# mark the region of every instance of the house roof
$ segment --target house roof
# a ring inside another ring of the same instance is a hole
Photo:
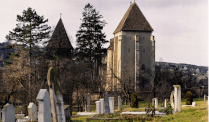
[[[73,49],[72,45],[71,44],[65,29],[61,18],[60,19],[57,25],[56,26],[51,38],[49,41],[48,45],[45,47],[49,49],[50,48],[62,48],[69,49]]]
[[[114,34],[120,31],[128,30],[141,31],[153,31],[153,29],[150,25],[148,21],[146,19],[136,3],[134,3],[136,2],[132,3],[127,11],[119,24],[114,32]]]

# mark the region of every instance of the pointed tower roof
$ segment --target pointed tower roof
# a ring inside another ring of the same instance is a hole
[[[125,30],[143,31],[153,31],[153,29],[150,25],[148,21],[146,19],[136,3],[134,3],[136,2],[132,3],[122,19],[118,26],[114,32],[114,34],[120,31]]]
[[[71,44],[65,29],[61,18],[60,19],[57,25],[56,26],[51,38],[49,41],[48,45],[45,47],[49,49],[52,48],[60,48],[69,49],[73,49],[72,45]]]

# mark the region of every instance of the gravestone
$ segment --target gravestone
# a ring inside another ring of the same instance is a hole
[[[155,101],[153,97],[152,99],[152,106],[154,106],[154,101]]]
[[[108,93],[106,91],[105,96],[105,113],[110,113],[109,100]]]
[[[37,109],[36,105],[32,102],[30,102],[28,106],[28,114],[30,121],[37,121]]]
[[[192,107],[193,107],[197,106],[196,102],[192,102]]]
[[[47,80],[49,88],[50,97],[51,107],[53,117],[53,121],[56,122],[65,122],[64,103],[63,105],[63,103],[62,90],[60,86],[60,83],[58,78],[58,74],[56,69],[52,67],[50,67],[47,74]]]
[[[2,122],[15,122],[15,107],[11,104],[7,103],[7,104],[3,106],[2,113]]]
[[[174,113],[177,112],[181,112],[181,86],[179,85],[173,85],[174,89]]]
[[[64,105],[65,118],[66,122],[70,121],[70,106],[68,105]]]
[[[101,106],[101,114],[105,113],[104,112],[105,107],[104,104],[104,98],[100,98],[102,99],[99,99]]]
[[[122,97],[118,96],[118,110],[122,110],[122,103],[121,98]]]
[[[109,97],[109,103],[110,109],[110,113],[114,113],[114,97]]]
[[[97,114],[101,114],[101,105],[100,101],[96,101],[95,104],[96,102],[96,110]]]
[[[165,99],[164,104],[164,108],[167,108],[167,99]]]
[[[172,91],[170,97],[170,103],[173,110],[174,108],[174,91]]]
[[[36,100],[38,100],[39,104],[38,102],[39,107],[38,116],[38,122],[51,122],[51,113],[50,100],[50,96],[47,90],[48,89],[40,89],[40,90],[37,96]]]
[[[155,102],[155,109],[159,108],[158,107],[158,98],[154,98]]]
[[[87,96],[87,111],[90,112],[90,93],[88,93]]]

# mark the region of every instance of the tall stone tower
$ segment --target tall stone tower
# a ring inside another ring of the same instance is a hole
[[[106,88],[108,91],[110,90],[114,91],[120,89],[121,85],[121,82],[126,82],[134,87],[134,88],[137,92],[137,82],[139,82],[139,74],[142,72],[148,71],[152,74],[152,78],[149,79],[149,80],[152,86],[153,85],[155,66],[155,43],[154,36],[152,36],[152,33],[153,29],[148,22],[141,11],[136,3],[132,3],[119,24],[114,32],[114,38],[111,39],[109,48],[107,50],[107,76],[106,80],[107,83]]]

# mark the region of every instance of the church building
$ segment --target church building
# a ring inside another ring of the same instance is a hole
[[[130,5],[130,6],[119,24],[115,30],[113,34],[114,34],[114,38],[110,39],[110,45],[107,50],[107,58],[106,56],[107,65],[106,89],[108,91],[112,91],[119,90],[121,87],[121,83],[124,82],[132,82],[129,84],[133,84],[135,91],[137,91],[137,84],[139,81],[139,77],[140,73],[147,71],[154,75],[155,67],[155,40],[153,34],[152,36],[153,29],[141,11],[136,3],[135,2]],[[150,80],[151,85],[153,85],[154,77]]]

